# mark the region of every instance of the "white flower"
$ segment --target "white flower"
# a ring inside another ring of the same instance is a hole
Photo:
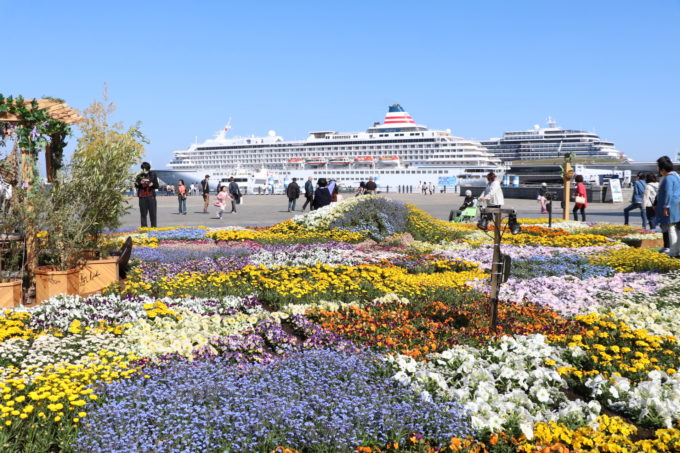
[[[545,388],[540,388],[536,393],[535,395],[538,401],[542,402],[543,403],[547,403],[550,399],[550,395],[549,391]]]

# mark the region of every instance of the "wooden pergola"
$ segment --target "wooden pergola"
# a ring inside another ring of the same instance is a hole
[[[73,125],[85,121],[78,112],[60,100],[50,99],[35,99],[38,109],[45,110],[50,117],[68,125]],[[35,157],[28,150],[15,145],[13,153],[16,164],[20,164],[22,180],[15,181],[17,185],[27,182],[30,184],[34,183],[35,171],[33,164]],[[31,276],[38,263],[38,248],[36,240],[37,227],[29,222],[25,226],[26,269]],[[45,148],[45,156],[46,174],[48,182],[53,182],[56,175],[56,170],[53,165],[54,157],[52,144],[63,139],[59,134],[52,134],[47,141]],[[0,123],[19,123],[23,120],[20,116],[6,112],[0,112]],[[23,104],[28,110],[33,109],[33,99],[26,99]],[[25,200],[27,210],[31,211],[37,209],[29,199]]]
[[[52,99],[35,99],[38,108],[46,110],[50,117],[54,119],[70,125],[74,125],[83,121],[83,119],[77,111],[61,101]],[[55,171],[53,167],[53,156],[51,148],[51,144],[56,137],[50,137],[50,141],[48,141],[45,151],[46,173],[48,181],[51,183],[55,175]],[[14,114],[4,112],[0,112],[0,122],[16,123],[20,121],[20,118]],[[27,99],[25,102],[26,107],[30,109],[34,100]]]

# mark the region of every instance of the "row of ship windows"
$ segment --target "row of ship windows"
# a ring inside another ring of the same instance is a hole
[[[439,160],[435,161],[414,161],[409,163],[412,165],[453,165],[464,166],[468,165],[471,166],[482,165],[484,162],[476,161],[444,161]],[[241,164],[264,164],[269,168],[278,168],[284,165],[280,163],[270,163],[257,160],[247,159],[249,160],[240,161]],[[228,163],[224,161],[218,162],[210,162],[210,166],[231,167],[234,163]],[[205,162],[181,162],[188,166],[205,165]]]
[[[530,147],[531,149],[542,148],[550,148],[555,149],[559,148],[582,149],[589,149],[593,148],[593,143],[572,143],[564,142],[562,143],[549,143],[521,144],[505,144],[498,146],[492,146],[490,147],[494,152],[498,150],[507,149],[515,149],[523,147]]]
[[[312,170],[311,173],[316,175],[321,174],[325,175],[328,174],[355,174],[370,175],[378,173],[379,174],[447,174],[450,172],[446,170],[358,170],[354,171],[334,170]]]
[[[277,143],[246,145],[222,146],[201,146],[196,149],[198,150],[213,150],[236,149],[271,148],[287,148],[296,147],[300,145],[299,141],[298,143]],[[369,140],[365,141],[351,141],[334,143],[334,145],[350,145],[354,146],[359,145],[370,145],[375,144],[376,140]],[[379,140],[379,143],[383,144],[406,143],[411,143],[415,140],[409,139],[400,139],[396,140]],[[311,142],[305,144],[306,149],[310,147],[328,146],[328,143],[318,142],[320,143]],[[435,138],[420,138],[414,141],[419,143],[428,142],[434,142]],[[445,142],[442,139],[437,141]]]
[[[310,152],[307,150],[293,150],[284,152],[276,153],[259,154],[259,155],[284,157],[291,156],[313,156],[324,155],[329,156],[336,155],[338,151],[345,151],[341,148],[340,150],[321,149],[314,152]],[[211,157],[217,155],[226,155],[230,156],[237,155],[251,155],[254,153],[241,151],[234,153],[230,152],[226,153],[202,152],[197,152],[182,156],[187,158],[196,157]],[[450,150],[444,149],[439,152],[456,151],[466,154],[480,154],[478,150],[474,149],[467,150],[463,149]],[[410,152],[421,154],[425,154],[427,151],[423,149],[414,149]],[[378,147],[377,151],[386,151],[390,152],[397,151],[402,151],[397,149],[392,149],[387,147],[383,150]],[[348,152],[344,154],[358,156],[366,153],[354,151],[356,152]],[[373,150],[372,146],[368,151]]]
[[[260,162],[265,163],[280,162],[280,159],[276,159],[276,156],[260,156],[257,158],[248,158],[238,159],[239,162]],[[209,158],[197,159],[187,159],[187,161],[198,162],[221,163],[227,163],[234,162],[234,160],[214,157],[207,157]],[[440,155],[435,157],[430,158],[429,161],[439,161],[442,159],[472,158],[478,157],[479,156],[451,155]],[[413,159],[421,159],[425,156],[402,156],[402,159],[409,161],[413,161]],[[301,164],[305,161],[295,162]],[[324,157],[322,156],[314,156],[317,157]]]

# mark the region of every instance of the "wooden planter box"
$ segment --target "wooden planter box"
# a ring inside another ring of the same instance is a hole
[[[79,279],[79,295],[86,296],[100,292],[109,285],[119,280],[119,276],[118,257],[95,260],[88,260],[85,266],[80,270]]]
[[[64,294],[77,295],[79,292],[79,283],[80,269],[72,269],[65,271],[57,271],[48,266],[43,267],[38,267],[35,271],[35,276],[34,276],[36,292],[35,302],[39,303],[52,297],[59,294]]]
[[[12,308],[20,304],[22,299],[22,280],[13,280],[6,283],[0,283],[0,308]]]
[[[657,239],[643,239],[631,241],[628,244],[629,246],[637,248],[648,248],[663,247],[663,238]]]

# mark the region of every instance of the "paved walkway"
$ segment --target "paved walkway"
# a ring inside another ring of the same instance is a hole
[[[238,207],[238,213],[234,214],[225,213],[222,220],[215,219],[215,208],[211,205],[215,198],[212,196],[208,215],[202,212],[203,202],[200,196],[189,197],[187,201],[187,215],[179,215],[177,198],[173,196],[157,196],[158,208],[158,227],[175,225],[219,227],[227,225],[250,226],[271,226],[301,212],[287,213],[287,198],[283,195],[249,195],[243,198],[243,204]],[[441,219],[448,219],[450,210],[458,208],[463,198],[455,194],[439,194],[431,195],[390,193],[380,195],[388,198],[413,204],[434,216]],[[586,211],[587,221],[598,222],[623,223],[623,209],[629,203],[590,203]],[[504,207],[517,209],[519,217],[547,217],[540,213],[540,208],[537,201],[522,199],[507,199]],[[122,218],[122,228],[140,226],[137,198],[130,199],[132,208],[129,213]],[[631,212],[631,225],[641,227],[640,210]],[[561,218],[562,211],[556,203],[555,217]],[[298,200],[298,210],[301,208],[304,198]]]

